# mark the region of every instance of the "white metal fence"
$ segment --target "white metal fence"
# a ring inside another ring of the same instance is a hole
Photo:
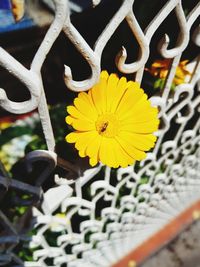
[[[55,142],[45,96],[41,74],[41,68],[51,48],[62,30],[91,67],[91,77],[83,81],[74,81],[70,66],[65,66],[65,82],[68,88],[76,92],[87,90],[97,82],[100,74],[102,53],[107,43],[122,21],[126,20],[140,47],[138,58],[136,62],[126,63],[127,52],[124,47],[116,57],[116,64],[121,72],[127,74],[135,74],[135,81],[142,82],[145,65],[149,57],[151,40],[163,21],[174,11],[181,30],[177,34],[177,43],[175,47],[169,49],[170,39],[164,32],[158,47],[161,56],[172,60],[163,89],[150,99],[153,104],[159,107],[161,123],[160,128],[157,134],[158,140],[153,151],[148,153],[147,158],[139,164],[125,168],[114,170],[102,165],[89,169],[80,177],[76,181],[63,179],[55,174],[55,186],[44,193],[38,189],[31,188],[13,181],[10,186],[24,188],[37,194],[43,194],[42,209],[33,208],[33,213],[36,218],[36,232],[30,243],[30,247],[34,249],[33,255],[34,261],[26,262],[24,266],[35,266],[102,267],[110,266],[144,241],[200,198],[200,89],[199,85],[200,71],[199,54],[192,62],[188,63],[188,69],[192,74],[185,83],[176,86],[175,90],[171,91],[171,86],[183,52],[191,41],[200,47],[200,27],[195,28],[191,33],[192,27],[200,15],[200,2],[186,16],[183,10],[181,0],[168,0],[143,32],[133,12],[134,0],[124,0],[119,9],[110,21],[92,48],[71,23],[68,8],[68,0],[55,0],[55,18],[34,57],[29,70],[25,67],[2,48],[0,48],[0,65],[24,83],[31,96],[30,100],[18,103],[9,100],[4,89],[0,89],[0,103],[2,108],[14,114],[22,114],[38,108],[38,110],[49,151],[36,152],[28,157],[33,161],[43,156],[50,164],[50,169],[55,166],[57,156],[54,152]],[[54,247],[49,244],[45,234],[48,230],[57,233]],[[46,175],[37,178],[36,184],[40,187]],[[1,175],[1,184],[7,183]],[[93,1],[94,7],[101,1]],[[176,130],[169,135],[172,126]],[[84,196],[87,188],[88,194]]]

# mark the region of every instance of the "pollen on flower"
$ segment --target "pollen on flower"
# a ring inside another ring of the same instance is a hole
[[[117,135],[118,134],[119,122],[115,114],[104,114],[99,116],[96,122],[96,129],[98,133],[102,136],[109,137],[113,137]]]
[[[97,129],[99,133],[100,134],[104,133],[106,130],[108,126],[109,122],[104,122],[103,125],[100,126],[100,128],[99,130],[97,126]]]
[[[143,160],[146,156],[145,152],[154,147],[156,141],[156,137],[153,133],[158,130],[159,121],[158,116],[158,109],[152,106],[146,95],[138,83],[130,81],[128,83],[125,77],[119,79],[116,74],[108,75],[107,71],[103,71],[100,77],[100,81],[87,92],[83,92],[79,93],[77,98],[75,98],[73,106],[68,106],[67,110],[69,114],[66,118],[66,122],[76,130],[66,136],[66,141],[70,143],[75,143],[75,147],[78,151],[81,157],[89,156],[89,163],[93,166],[100,162],[110,167],[126,167],[133,164],[137,160]]]

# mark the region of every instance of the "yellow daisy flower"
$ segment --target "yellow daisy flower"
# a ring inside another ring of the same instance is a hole
[[[157,117],[158,111],[157,107],[152,107],[150,102],[138,83],[131,81],[127,82],[125,77],[119,79],[116,74],[108,75],[107,71],[102,71],[100,77],[100,81],[87,92],[80,92],[74,102],[74,106],[68,106],[67,111],[70,115],[66,117],[66,122],[73,127],[76,131],[71,133],[66,136],[66,141],[70,143],[74,143],[81,157],[89,157],[91,166],[96,165],[99,161],[108,166],[116,168],[120,166],[125,167],[133,164],[135,160],[142,160],[147,156],[144,151],[148,151],[154,146],[156,139],[153,132],[158,130],[159,121]]]
[[[1,122],[0,120],[0,130],[3,130],[9,127],[10,125],[11,127],[11,123],[9,122],[4,121],[6,122]]]
[[[167,76],[171,62],[171,59],[165,59],[163,60],[157,60],[153,63],[149,69],[145,69],[152,75],[161,79],[165,79]],[[176,70],[175,76],[173,82],[176,86],[177,85],[185,83],[185,79],[186,75],[191,75],[191,73],[187,70],[186,66],[188,62],[188,60],[183,60],[185,61],[181,61],[177,67]]]

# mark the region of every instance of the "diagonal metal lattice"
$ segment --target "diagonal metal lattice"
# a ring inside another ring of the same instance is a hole
[[[42,184],[47,177],[49,176],[56,166],[56,156],[53,152],[41,151],[32,151],[25,158],[18,163],[18,171],[23,169],[23,177],[11,178],[1,165],[0,180],[1,199],[0,206],[1,208],[0,213],[1,223],[0,221],[1,228],[0,233],[0,266],[7,266],[7,264],[12,264],[12,266],[23,266],[23,262],[20,258],[17,252],[18,251],[17,247],[21,243],[30,241],[30,237],[27,235],[31,230],[33,226],[32,219],[32,206],[37,206],[41,202],[43,193]],[[34,174],[34,169],[38,167],[38,163],[43,165],[39,176]],[[16,213],[18,207],[26,207],[26,211],[21,215]],[[30,178],[33,173],[34,181],[31,184]]]

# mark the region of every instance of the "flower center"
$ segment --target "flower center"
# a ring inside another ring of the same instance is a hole
[[[113,137],[117,135],[118,134],[119,122],[116,115],[115,114],[111,114],[107,113],[109,114],[103,114],[99,116],[96,122],[96,129],[101,136],[108,137]]]

